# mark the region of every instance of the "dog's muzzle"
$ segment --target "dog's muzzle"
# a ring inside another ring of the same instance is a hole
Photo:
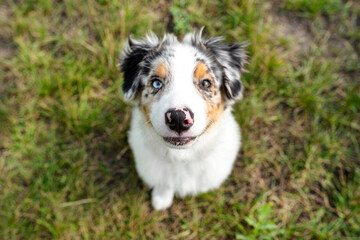
[[[180,136],[182,132],[186,131],[191,128],[191,127],[194,123],[194,115],[192,111],[186,108],[173,108],[168,110],[165,114],[165,122],[169,129],[176,132],[177,132]]]

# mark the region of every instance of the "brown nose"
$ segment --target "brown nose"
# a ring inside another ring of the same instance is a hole
[[[171,130],[176,131],[180,136],[180,133],[187,130],[193,125],[194,121],[194,115],[191,110],[190,110],[186,108],[173,108],[168,110],[165,114],[165,121],[168,126]]]

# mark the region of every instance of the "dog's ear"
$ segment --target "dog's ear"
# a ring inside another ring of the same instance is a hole
[[[214,54],[217,61],[222,67],[222,82],[227,99],[233,102],[242,98],[243,86],[241,80],[241,74],[245,71],[244,66],[247,62],[247,57],[246,52],[244,49],[247,45],[247,43],[223,43],[224,37],[214,37],[216,38],[211,38],[203,42],[204,46],[213,54]]]
[[[124,82],[122,87],[124,95],[124,99],[127,101],[131,101],[135,99],[137,94],[141,88],[141,75],[143,70],[143,66],[141,64],[144,59],[152,50],[158,43],[158,38],[153,34],[151,33],[146,36],[145,40],[141,41],[133,39],[130,35],[125,44],[120,56],[120,61],[119,66],[124,78]]]

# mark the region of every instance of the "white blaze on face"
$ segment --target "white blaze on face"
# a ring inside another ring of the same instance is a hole
[[[195,56],[196,50],[195,48],[185,44],[178,44],[174,46],[173,51],[174,56],[168,59],[168,82],[159,99],[158,99],[152,104],[150,114],[150,120],[154,129],[160,136],[167,137],[174,137],[178,136],[176,132],[170,130],[165,122],[165,113],[172,108],[183,108],[185,107],[192,111],[194,115],[194,119],[193,126],[186,132],[182,133],[184,137],[191,137],[200,135],[205,129],[207,125],[207,106],[206,102],[197,88],[194,84],[194,72],[197,64]]]

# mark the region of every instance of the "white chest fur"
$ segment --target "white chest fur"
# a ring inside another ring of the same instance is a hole
[[[174,193],[182,197],[189,195],[193,195],[211,190],[217,188],[229,175],[241,144],[240,131],[238,125],[235,121],[229,109],[226,110],[219,121],[212,126],[208,131],[200,136],[193,145],[187,148],[181,149],[172,148],[165,144],[164,140],[146,123],[142,114],[138,108],[134,107],[132,117],[131,128],[129,132],[129,142],[134,154],[136,166],[138,173],[144,182],[151,188],[153,188],[152,199],[152,204],[155,209],[163,209],[169,207],[172,203]]]

